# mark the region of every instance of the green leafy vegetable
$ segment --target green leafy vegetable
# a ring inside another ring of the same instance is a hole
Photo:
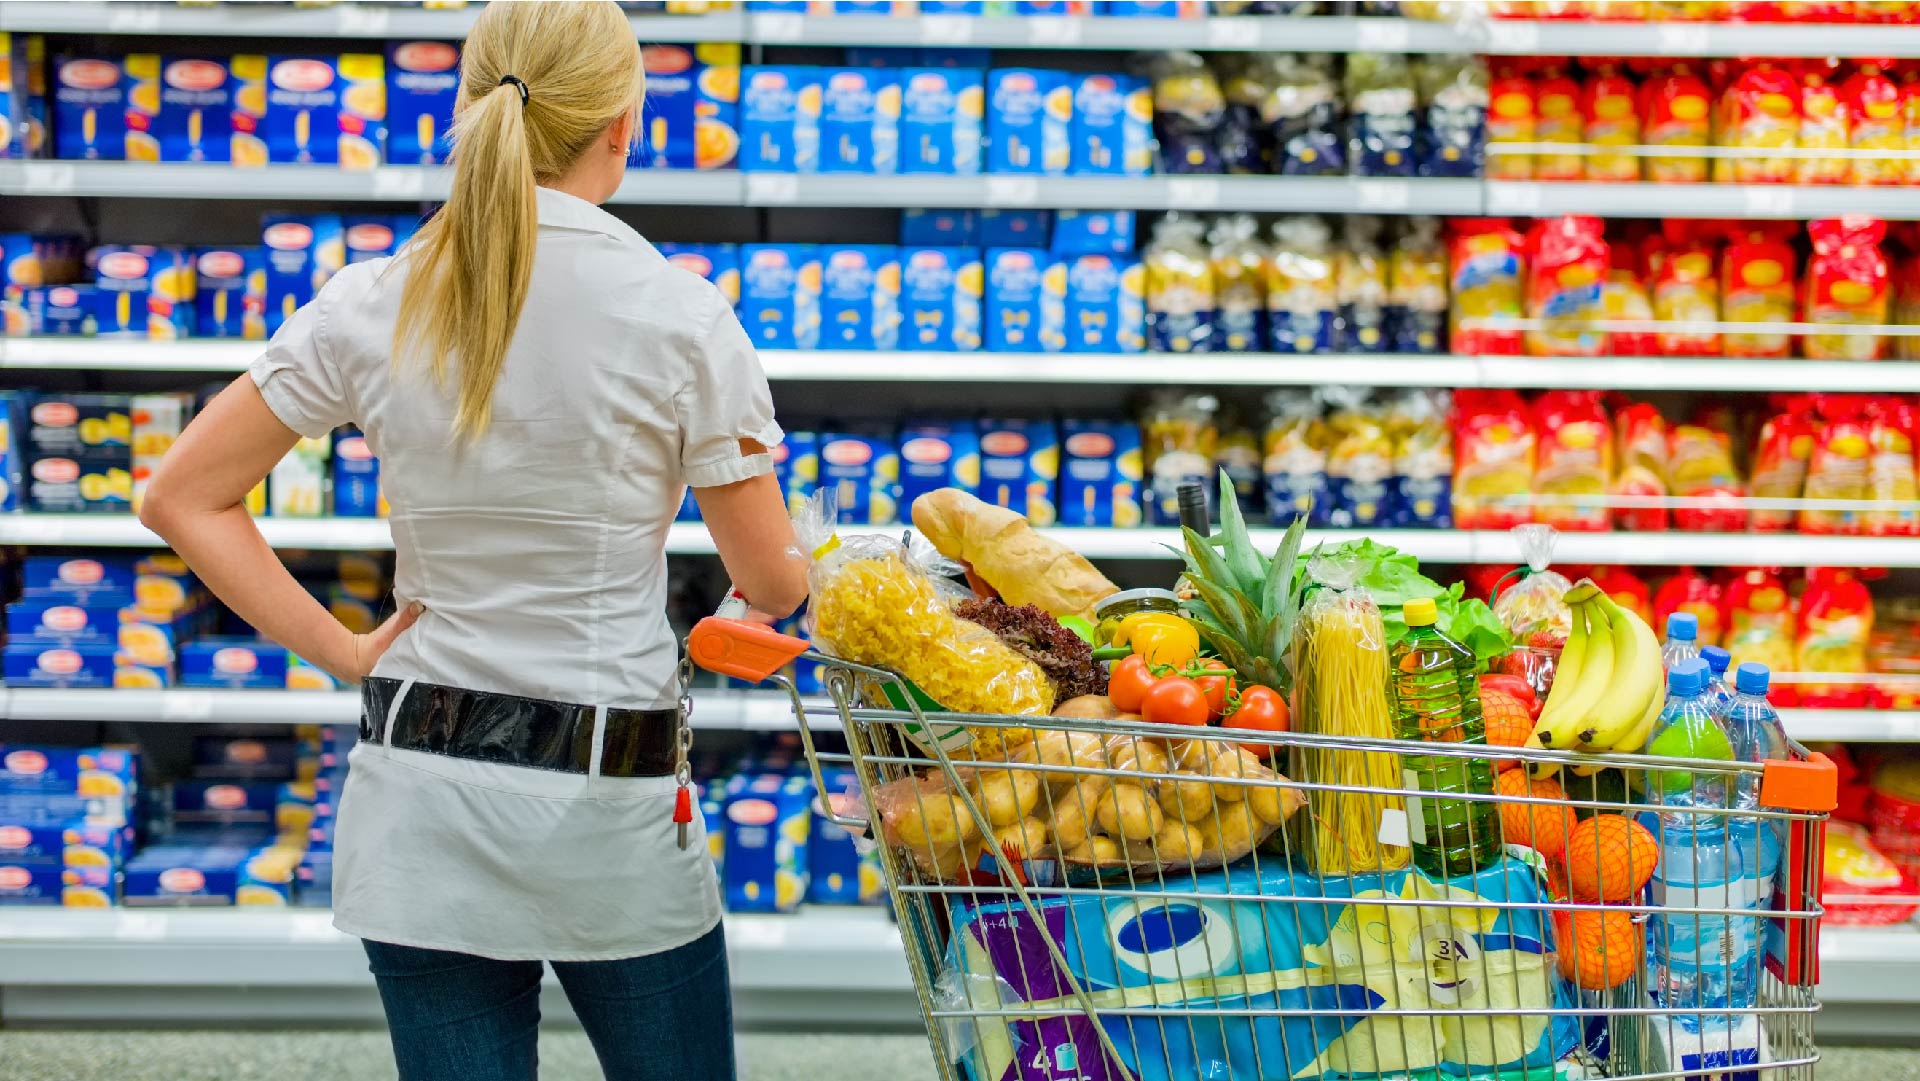
[[[1364,537],[1323,550],[1322,555],[1351,555],[1364,568],[1355,585],[1365,588],[1380,608],[1391,645],[1403,639],[1408,632],[1400,609],[1407,601],[1421,596],[1435,599],[1439,626],[1446,635],[1470,648],[1483,664],[1508,651],[1510,643],[1503,625],[1484,602],[1464,597],[1464,584],[1457,582],[1446,588],[1421,573],[1415,556]],[[1304,567],[1296,567],[1296,574],[1304,574]]]

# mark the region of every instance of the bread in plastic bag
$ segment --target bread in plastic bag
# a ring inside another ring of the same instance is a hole
[[[1573,585],[1564,575],[1549,569],[1557,532],[1550,526],[1529,523],[1512,529],[1527,565],[1527,571],[1517,583],[1502,587],[1491,608],[1506,627],[1515,643],[1531,646],[1556,646],[1564,644],[1572,629],[1572,612],[1564,597]]]
[[[953,615],[954,594],[941,589],[937,553],[913,551],[895,537],[862,536],[847,539],[815,561],[810,571],[812,639],[824,652],[850,661],[896,670],[947,711],[1010,715],[1047,715],[1054,706],[1052,685],[1041,668],[1017,654],[989,630]],[[973,730],[984,755],[1001,745],[1013,746],[1032,738],[1028,730],[981,727]]]

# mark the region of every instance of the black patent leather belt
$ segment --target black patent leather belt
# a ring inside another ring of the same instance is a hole
[[[393,719],[390,746],[497,764],[584,774],[591,769],[596,707],[414,682]],[[678,710],[607,709],[601,775],[612,777],[658,777],[675,773]],[[361,741],[375,744],[388,743],[385,732],[389,710],[404,684],[389,678],[368,678],[362,685]]]

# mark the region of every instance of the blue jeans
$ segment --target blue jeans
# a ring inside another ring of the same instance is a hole
[[[536,1077],[541,961],[496,961],[471,955],[368,941],[363,942],[383,1003],[401,1081],[532,1081]],[[603,962],[552,962],[552,966],[597,1055],[607,1081],[734,1081],[735,1071],[730,989],[723,931],[718,927],[690,944],[655,955]]]

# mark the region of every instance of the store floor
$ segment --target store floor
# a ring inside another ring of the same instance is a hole
[[[378,1032],[33,1032],[0,1032],[0,1081],[336,1081],[341,1078],[372,1081],[393,1076],[384,1036]],[[932,1081],[934,1075],[924,1038],[916,1036],[848,1036],[748,1035],[742,1038],[742,1081]],[[1829,1048],[1818,1072],[1819,1081],[1920,1081],[1920,1050]],[[549,1030],[541,1034],[542,1081],[601,1081],[585,1037],[577,1031]]]

